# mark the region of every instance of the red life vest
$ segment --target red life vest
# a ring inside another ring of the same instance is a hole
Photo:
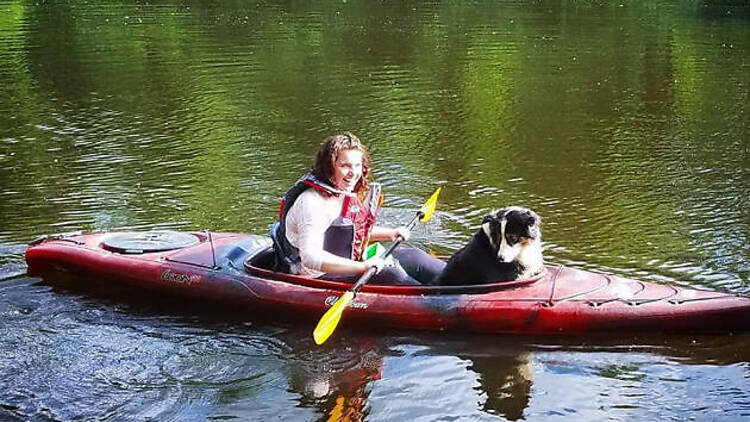
[[[356,260],[360,259],[369,237],[371,229],[374,225],[381,202],[379,185],[372,184],[368,197],[364,203],[354,194],[338,190],[319,180],[309,173],[302,176],[287,192],[281,202],[279,213],[279,222],[275,230],[275,241],[279,242],[284,255],[290,267],[289,272],[296,272],[294,263],[299,263],[298,250],[287,241],[285,234],[285,225],[286,215],[300,194],[309,188],[312,188],[326,196],[344,197],[340,214],[326,231],[324,238],[324,250],[342,257]]]

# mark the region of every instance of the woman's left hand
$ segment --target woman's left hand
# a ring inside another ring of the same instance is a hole
[[[401,226],[394,229],[393,230],[393,234],[391,239],[389,240],[394,241],[400,237],[404,240],[402,241],[408,241],[410,237],[410,231],[407,227],[403,226]]]

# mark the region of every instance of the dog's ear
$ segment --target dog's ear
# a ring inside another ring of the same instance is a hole
[[[495,217],[493,214],[488,214],[483,217],[482,224],[491,223],[494,221]]]
[[[529,209],[525,209],[523,212],[522,217],[522,222],[528,226],[532,226],[541,222],[539,216],[533,211]]]
[[[534,211],[528,210],[526,214],[525,222],[527,226],[529,233],[529,237],[534,238],[538,238],[540,235],[540,231],[541,219]]]

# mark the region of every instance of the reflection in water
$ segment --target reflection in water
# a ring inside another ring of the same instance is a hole
[[[521,341],[516,341],[511,338],[499,337],[476,336],[465,343],[449,339],[444,336],[429,335],[422,339],[409,339],[423,342],[429,348],[420,352],[420,355],[454,355],[464,360],[467,374],[474,374],[477,382],[471,389],[463,392],[455,390],[451,393],[476,402],[477,409],[492,415],[498,415],[510,420],[522,420],[530,401],[534,374],[534,346]]]
[[[313,407],[319,410],[321,416],[320,420],[341,421],[364,421],[369,413],[368,402],[370,391],[370,382],[381,379],[383,360],[382,352],[375,343],[374,338],[362,337],[336,347],[326,348],[321,351],[310,351],[296,355],[290,376],[290,391],[297,392],[302,395],[300,405]]]
[[[297,361],[290,376],[290,389],[302,395],[301,405],[314,406],[324,415],[320,420],[347,421],[364,421],[369,414],[370,393],[373,387],[372,383],[381,379],[384,368],[393,352],[376,345],[374,338],[363,336],[348,338],[345,347],[334,347],[318,353],[309,353],[310,359]],[[467,369],[476,373],[479,385],[475,388],[483,403],[479,403],[481,410],[513,420],[521,419],[531,397],[532,373],[532,354],[513,348],[507,349],[495,347],[486,355],[480,350],[468,356],[459,353],[459,357],[471,362]],[[428,379],[427,382],[441,383],[441,379]],[[424,373],[417,373],[413,376],[430,377]],[[445,350],[441,353],[456,353],[456,350]],[[441,398],[436,396],[438,404]],[[298,354],[295,359],[302,359]]]
[[[494,414],[499,414],[510,420],[523,419],[523,413],[531,397],[531,391],[533,370],[532,365],[532,356],[529,352],[515,356],[498,356],[476,357],[471,358],[472,364],[469,368],[479,375],[480,388],[486,395],[486,399],[481,410]]]

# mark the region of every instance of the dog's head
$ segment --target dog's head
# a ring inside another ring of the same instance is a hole
[[[481,227],[497,251],[498,260],[504,262],[511,262],[517,259],[525,248],[541,241],[540,218],[536,213],[528,209],[520,207],[506,207],[484,217]]]

